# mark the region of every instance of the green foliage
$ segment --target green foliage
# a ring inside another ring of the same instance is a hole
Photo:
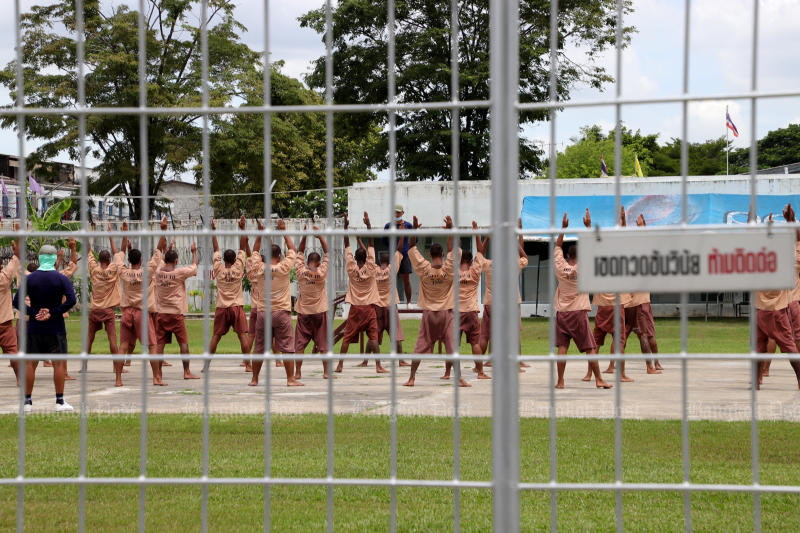
[[[454,99],[451,89],[451,16],[449,4],[424,0],[398,0],[395,4],[396,95],[399,102],[445,102]],[[336,103],[379,103],[387,100],[387,1],[341,0],[333,11],[333,69],[334,99]],[[558,44],[559,68],[557,89],[559,100],[567,100],[575,87],[582,85],[601,88],[613,79],[598,62],[599,55],[614,44],[616,32],[616,0],[570,0],[559,4]],[[403,180],[451,179],[451,111],[424,110],[397,113],[397,178]],[[459,100],[489,100],[489,0],[465,0],[460,3],[458,36],[459,48]],[[549,89],[549,37],[550,1],[534,0],[520,4],[520,100],[525,102],[546,100]],[[461,180],[488,179],[490,130],[488,109],[460,109],[459,169]],[[364,137],[377,123],[381,128],[380,142],[369,155],[377,168],[388,169],[388,118],[385,112],[335,116],[336,131],[347,131],[352,138]],[[531,141],[522,140],[520,147],[520,170],[523,177],[540,171],[542,152]],[[312,28],[325,38],[325,10],[323,6],[300,17],[301,26]],[[312,88],[325,88],[325,57],[319,57],[306,81]],[[548,114],[542,110],[520,113],[521,124],[546,120]],[[626,45],[633,30],[627,26],[622,31]],[[631,2],[626,0],[623,8],[626,14],[631,12]]]
[[[80,229],[80,222],[74,221],[61,222],[61,218],[70,208],[72,204],[72,198],[65,198],[49,207],[44,214],[39,215],[31,202],[31,194],[29,190],[27,197],[27,211],[31,229],[42,232],[50,232],[59,238],[37,237],[27,237],[26,242],[26,248],[28,253],[33,256],[37,255],[40,248],[44,245],[49,243],[59,248],[66,248],[69,238],[65,234],[76,231]],[[0,241],[0,247],[11,247],[12,237],[2,237]],[[76,242],[76,247],[80,251],[80,242]]]
[[[326,185],[326,121],[324,113],[275,113],[271,121],[272,178],[276,183],[273,189],[273,211],[284,217],[309,216],[313,214],[325,216],[325,194],[315,192],[299,194],[284,192],[313,189],[324,189]],[[218,217],[236,218],[241,214],[254,217],[263,215],[264,191],[264,119],[262,115],[250,113],[212,117],[210,170],[211,179],[212,205]],[[375,125],[366,129],[363,136],[355,137],[334,129],[334,160],[333,177],[334,187],[347,186],[376,177],[370,167],[369,153],[378,142],[379,132]],[[315,92],[304,87],[299,81],[282,74],[278,62],[271,73],[271,101],[273,105],[315,105],[323,103],[323,99]],[[263,104],[263,73],[252,71],[250,82],[246,84],[245,106],[259,106]],[[335,191],[335,212],[340,213],[346,208],[346,192]],[[195,169],[198,184],[202,178],[202,168],[199,164]],[[251,193],[243,196],[215,196],[232,193]]]
[[[785,128],[781,128],[771,131],[757,143],[758,147],[757,156],[759,169],[770,168],[800,162],[800,124],[790,124]],[[731,152],[731,166],[736,165],[736,172],[750,172],[749,147]]]
[[[141,162],[139,117],[134,115],[89,115],[86,121],[89,154],[102,162],[95,170],[99,178],[90,185],[90,192],[102,193],[121,182],[129,192],[139,191],[140,168],[149,168],[149,192],[156,196],[164,181],[187,170],[196,159],[201,147],[201,117],[189,115],[151,115],[147,117],[149,161]],[[147,104],[156,107],[196,107],[202,103],[199,0],[145,0],[146,11]],[[139,105],[138,42],[138,13],[124,3],[84,0],[86,82],[86,104],[92,107],[134,107]],[[75,108],[78,100],[76,77],[75,0],[57,0],[49,5],[36,5],[21,16],[25,106]],[[239,40],[245,27],[233,18],[235,3],[231,0],[208,0],[209,106],[226,106],[242,92],[242,83],[249,81],[260,56]],[[74,160],[80,159],[77,116],[30,116],[25,123],[27,138],[44,141],[27,162],[29,167],[65,152]],[[12,102],[16,97],[16,61],[11,61],[0,73],[0,83],[9,89]],[[131,218],[140,218],[140,202],[127,198]],[[0,117],[1,127],[16,128],[16,119],[10,115]]]
[[[558,178],[591,178],[600,176],[601,168],[601,155],[605,160],[609,176],[613,176],[616,172],[615,157],[615,134],[614,129],[604,136],[599,126],[582,127],[580,137],[572,139],[573,144],[567,147],[564,151],[557,154],[556,174]],[[638,130],[634,133],[626,128],[622,128],[622,162],[621,175],[626,176],[635,175],[635,159],[637,155],[644,175],[650,175],[654,152],[659,148],[656,142],[657,135],[643,136]]]

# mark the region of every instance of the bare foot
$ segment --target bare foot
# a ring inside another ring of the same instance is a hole
[[[442,376],[441,375],[440,380],[448,380],[450,379],[450,375],[448,374],[446,374]]]
[[[596,382],[596,386],[597,388],[610,389],[612,388],[612,385],[606,382],[601,380],[601,381]]]
[[[247,373],[253,372],[252,367],[250,364],[245,364],[247,365],[244,365],[245,371]]]
[[[649,367],[647,369],[647,374],[662,374],[662,372],[661,371],[656,369],[657,368]]]
[[[382,367],[376,367],[376,373],[382,374],[385,373],[389,373],[390,371]]]
[[[368,361],[369,360],[365,359],[359,364],[355,366],[357,367],[368,367]]]
[[[530,365],[524,362],[520,362],[520,366],[523,367],[530,367]]]
[[[65,374],[65,380],[72,381],[77,379],[68,374]]]
[[[122,371],[122,373],[129,373],[129,371],[123,368]]]
[[[664,370],[664,368],[663,368],[658,360],[655,360],[655,368],[658,370]]]
[[[291,387],[295,387],[304,386],[304,384],[292,378],[287,380],[287,386]]]
[[[242,361],[239,365],[241,367],[246,367],[248,366],[246,362]]]
[[[526,373],[526,370],[522,369],[524,368],[519,368],[519,373]]]
[[[173,366],[172,364],[165,360],[162,362],[162,366],[166,367],[170,367]]]
[[[403,386],[409,387],[413,387],[414,385],[415,380],[412,378],[403,384]]]
[[[621,382],[634,382],[634,379],[631,378],[626,375],[624,375],[620,378]]]
[[[593,377],[591,372],[587,373],[582,379],[582,381],[587,382],[592,380],[592,376]]]
[[[468,383],[463,379],[460,379],[459,382],[459,386],[462,387],[471,387],[472,385]]]
[[[343,364],[340,362],[337,366],[334,371],[337,373],[342,373],[343,369]]]
[[[477,379],[490,379],[492,378],[488,375],[482,372],[481,372],[477,374]]]
[[[284,365],[282,361],[278,360],[277,359],[275,367],[283,367]]]
[[[770,373],[769,375],[769,370],[768,368],[762,373],[763,377],[769,377]]]
[[[248,386],[256,386],[258,385],[258,381],[254,379],[255,380],[250,380],[252,381],[248,383]]]
[[[124,362],[124,366],[131,366],[131,361],[129,360],[127,360]]]
[[[294,380],[298,380],[302,378],[301,372],[297,371],[299,372],[295,372]]]
[[[403,360],[400,360],[399,363],[399,367],[410,367],[411,365],[411,364]]]
[[[558,381],[556,385],[555,386],[556,389],[563,389],[565,388],[564,383],[563,381]]]
[[[189,372],[184,372],[184,378],[185,380],[190,379],[200,379],[200,376],[194,375],[193,373]]]
[[[45,361],[43,364],[44,367],[53,367],[53,365],[51,361]]]
[[[154,380],[153,383],[154,386],[166,386],[167,384],[168,383],[161,381],[163,380]]]
[[[115,383],[115,387],[121,387],[123,386],[123,382],[122,382],[121,378],[117,378]]]
[[[601,373],[608,374],[613,374],[615,370],[615,369],[614,365],[609,365],[609,367]]]

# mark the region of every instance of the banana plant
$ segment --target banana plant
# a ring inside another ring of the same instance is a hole
[[[29,253],[35,256],[44,244],[52,244],[58,248],[66,248],[69,238],[68,233],[80,230],[80,221],[61,222],[61,217],[70,209],[72,201],[70,197],[63,199],[51,206],[40,216],[32,205],[29,194],[27,199],[28,209],[28,218],[32,230],[42,232],[52,233],[53,237],[43,236],[34,236],[26,238],[26,246]],[[11,246],[12,237],[0,238],[0,247]],[[78,251],[81,243],[77,243]]]

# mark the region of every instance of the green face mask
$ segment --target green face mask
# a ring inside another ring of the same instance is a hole
[[[50,271],[55,270],[55,265],[57,257],[55,254],[39,254],[39,270],[46,271]]]

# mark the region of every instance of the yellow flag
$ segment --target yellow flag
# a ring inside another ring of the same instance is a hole
[[[641,167],[638,158],[638,154],[635,154],[635,172],[638,177],[643,177],[643,175]]]

